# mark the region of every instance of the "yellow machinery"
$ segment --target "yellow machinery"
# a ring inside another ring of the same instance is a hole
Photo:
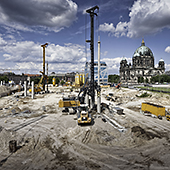
[[[85,78],[84,74],[78,74],[78,72],[75,76],[75,87],[79,87],[83,85],[85,82]]]
[[[77,116],[77,120],[79,125],[82,124],[91,124],[92,120],[91,115],[88,110],[88,105],[84,104],[81,104],[78,111]]]
[[[80,106],[80,101],[78,100],[74,97],[63,97],[63,99],[60,99],[59,102],[59,107],[62,108],[75,108],[79,106]]]
[[[169,122],[170,120],[170,109],[167,110],[166,118]]]
[[[166,118],[169,122],[170,120],[170,115],[168,114],[167,113]]]
[[[57,85],[56,84],[56,78],[54,76],[52,80],[53,86]]]
[[[41,76],[41,78],[39,82],[39,83],[34,85],[34,92],[36,93],[42,91],[43,91],[43,85],[42,80],[43,82],[43,76]],[[32,91],[31,87],[29,90],[30,94]],[[45,74],[45,79],[48,79],[46,75]]]
[[[78,119],[78,124],[90,124],[91,122],[91,114],[90,116],[89,112],[85,111],[81,111],[81,113],[79,115],[77,121]]]
[[[159,116],[165,116],[165,107],[158,105],[150,103],[144,103],[146,102],[142,103],[141,111],[142,110],[144,112],[151,112],[149,113],[156,115],[157,116],[161,115]]]
[[[75,76],[75,84],[79,85],[80,83],[80,75],[77,73]]]
[[[43,76],[42,76],[39,82],[39,83],[34,85],[34,91],[35,93],[39,92],[43,90],[42,79],[43,81]],[[30,94],[32,91],[31,87],[29,90]]]
[[[70,81],[67,81],[65,84],[65,86],[70,86],[71,85]]]

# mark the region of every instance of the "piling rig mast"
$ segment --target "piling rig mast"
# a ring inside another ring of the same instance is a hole
[[[82,91],[83,93],[83,99],[81,99],[82,103],[84,100],[84,98],[87,93],[90,97],[91,95],[92,104],[92,108],[94,108],[95,102],[95,89],[97,90],[97,94],[100,90],[100,86],[98,85],[97,84],[94,80],[94,15],[98,16],[97,15],[97,13],[95,13],[95,10],[99,10],[99,8],[100,7],[96,6],[91,8],[85,11],[90,14],[91,22],[91,34],[90,38],[92,39],[88,40],[85,41],[90,43],[91,57],[91,69],[90,67],[91,73],[91,79],[89,83],[88,87],[83,87],[81,88],[78,96],[79,96]]]
[[[43,75],[43,89],[45,92],[45,49],[48,45],[48,43],[46,43],[40,46],[43,47],[43,72],[41,72]]]

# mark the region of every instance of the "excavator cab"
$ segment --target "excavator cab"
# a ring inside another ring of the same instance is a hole
[[[79,107],[77,114],[77,117],[78,125],[83,124],[91,124],[92,120],[91,115],[89,112],[88,105],[86,104],[81,104]]]

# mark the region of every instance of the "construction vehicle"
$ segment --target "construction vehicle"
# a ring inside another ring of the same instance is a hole
[[[85,104],[81,104],[79,107],[77,114],[77,117],[78,125],[85,124],[91,124],[92,122],[91,114],[90,114],[88,110],[89,110],[88,107],[89,106]]]
[[[166,112],[166,117],[167,121],[170,121],[170,109],[167,109]]]
[[[108,93],[110,94],[106,95],[105,99],[106,97],[106,100],[112,101],[116,102],[114,101],[118,98],[114,97],[114,94],[112,93]]]
[[[43,85],[42,80],[43,82],[43,76],[41,76],[41,78],[39,82],[39,83],[34,85],[34,91],[35,93],[39,93],[39,92],[43,91]],[[32,91],[31,87],[29,90],[30,94]],[[45,74],[45,78],[47,81],[47,76]]]
[[[121,83],[118,83],[116,86],[117,90],[118,89],[121,87]]]
[[[167,121],[170,121],[170,114],[167,114],[166,117]]]
[[[92,121],[91,115],[91,111],[95,110],[95,91],[96,89],[98,96],[100,93],[101,89],[99,85],[96,84],[98,83],[94,81],[94,38],[93,34],[94,28],[94,15],[98,16],[97,15],[97,13],[95,13],[96,8],[97,9],[99,10],[99,8],[100,7],[96,6],[85,11],[90,14],[91,20],[91,40],[86,40],[86,42],[90,42],[91,56],[91,65],[90,69],[91,71],[90,75],[91,75],[90,81],[88,81],[88,77],[83,74],[76,74],[75,79],[75,85],[71,86],[74,87],[80,87],[80,90],[78,95],[76,99],[80,102],[78,103],[84,104],[85,100],[85,97],[87,97],[86,100],[89,101],[89,97],[90,97],[91,102],[88,102],[88,104],[87,106],[81,106],[77,104],[75,107],[77,106],[77,118],[78,124],[85,124],[89,123],[89,125]],[[65,101],[64,98],[60,101],[59,102],[59,107],[66,107],[64,108],[72,107],[72,103],[71,103],[69,98],[68,101]],[[89,111],[88,105],[92,108]]]
[[[68,80],[65,84],[65,86],[70,86],[71,84],[70,80],[69,82]]]
[[[65,111],[69,111],[69,108],[73,108],[75,111],[77,107],[80,106],[80,101],[74,96],[69,96],[67,97],[63,97],[63,98],[59,100],[59,106],[60,108],[64,108]]]

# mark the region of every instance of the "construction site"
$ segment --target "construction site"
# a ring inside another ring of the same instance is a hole
[[[79,74],[75,74],[75,82],[72,86],[68,81],[65,86],[56,86],[54,77],[53,84],[48,84],[48,75],[45,74],[45,48],[49,43],[40,46],[43,48],[43,66],[42,77],[37,85],[32,81],[30,86],[25,80],[24,87],[18,86],[6,86],[1,83],[0,89],[0,169],[5,170],[13,169],[26,170],[93,170],[97,169],[104,170],[134,170],[138,169],[145,170],[170,170],[170,164],[169,158],[170,154],[170,92],[169,94],[170,85],[165,85],[168,92],[157,91],[150,91],[147,88],[143,89],[137,84],[126,87],[125,88],[121,82],[113,87],[100,84],[100,40],[98,43],[98,82],[94,78],[94,18],[97,14],[94,12],[100,8],[96,6],[85,11],[91,16],[91,35],[90,40],[85,41],[90,44],[91,55],[90,68],[90,76]]]
[[[38,94],[32,99],[30,94],[24,96],[22,91],[11,95],[0,98],[0,152],[0,169],[154,169],[169,169],[170,165],[169,161],[170,147],[169,130],[170,132],[170,122],[166,120],[166,116],[162,116],[162,119],[158,119],[154,114],[145,113],[141,114],[141,103],[148,102],[164,106],[168,112],[170,105],[170,96],[167,94],[148,92],[149,96],[144,98],[138,97],[146,92],[138,89],[129,89],[125,88],[117,89],[114,87],[106,88],[102,88],[101,93],[101,113],[99,114],[95,111],[91,112],[92,123],[83,125],[78,125],[77,119],[77,115],[72,107],[65,111],[59,107],[59,101],[63,96],[78,95],[77,89],[70,91],[71,87],[49,87],[50,93]],[[107,100],[107,94],[112,93],[114,100]],[[5,92],[6,87],[0,86],[1,92]],[[10,147],[10,141],[14,142],[14,146]],[[116,110],[115,107],[122,108]]]

